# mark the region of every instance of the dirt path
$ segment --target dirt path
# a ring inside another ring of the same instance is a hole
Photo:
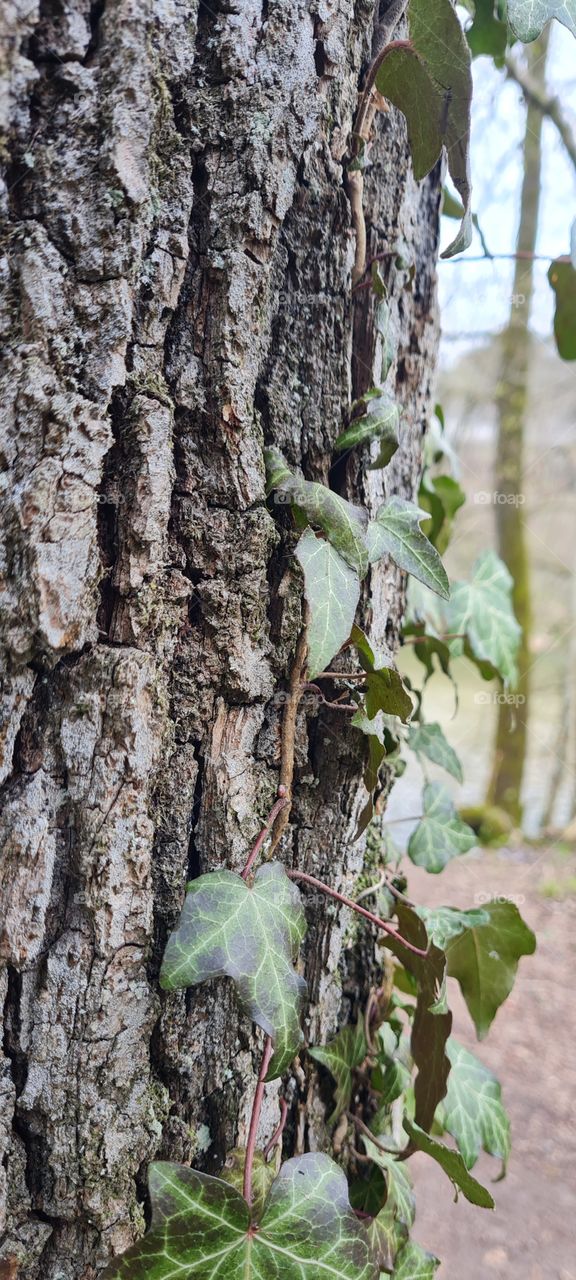
[[[448,904],[463,907],[482,905],[483,895],[512,897],[539,939],[536,956],[521,960],[514,992],[497,1015],[488,1039],[479,1045],[457,985],[451,981],[450,1003],[455,1013],[454,1034],[499,1075],[512,1124],[513,1148],[507,1179],[491,1187],[497,1204],[494,1213],[470,1206],[462,1197],[455,1205],[450,1184],[440,1169],[422,1155],[410,1161],[415,1179],[418,1207],[414,1238],[441,1258],[440,1280],[576,1280],[576,945],[574,931],[576,912],[576,854],[556,851],[524,850],[474,853],[453,861],[440,877],[410,868],[410,892],[416,901],[429,905]],[[497,1162],[483,1154],[473,1172],[489,1186],[499,1171]]]

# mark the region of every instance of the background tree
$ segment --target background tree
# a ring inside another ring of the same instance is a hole
[[[305,473],[375,507],[382,496],[382,477],[351,459],[331,470],[332,447],[351,401],[378,379],[382,354],[371,288],[350,289],[355,240],[343,180],[350,130],[375,27],[373,1],[311,7],[298,0],[204,5],[49,0],[8,9],[2,53],[8,85],[2,235],[7,409],[1,436],[3,524],[0,579],[2,660],[0,882],[4,906],[0,942],[5,1054],[2,1077],[1,1267],[28,1280],[93,1280],[107,1255],[124,1249],[141,1225],[145,1166],[157,1154],[216,1170],[238,1135],[243,1139],[257,1056],[248,1020],[240,1017],[231,985],[160,998],[157,977],[164,942],[181,906],[186,879],[220,865],[239,869],[276,788],[283,687],[300,627],[300,588],[290,567],[288,522],[283,537],[264,502],[263,443],[274,443]],[[417,186],[410,174],[404,120],[395,111],[379,117],[364,186],[369,258],[380,253],[398,340],[395,388],[406,414],[401,448],[389,468],[390,492],[415,494],[436,344],[434,275],[439,197],[438,173]],[[307,706],[298,720],[295,806],[281,855],[289,865],[296,839],[299,866],[343,881],[362,864],[353,840],[364,747],[335,711],[314,715]],[[311,901],[306,972],[312,999],[310,1038],[325,1038],[354,1005],[371,967],[344,950],[341,914]],[[394,647],[403,606],[401,575],[394,569],[373,574],[363,609],[376,641]],[[294,1149],[322,1123],[302,1073],[292,1082],[290,1140]],[[412,282],[390,252],[408,231],[414,268]]]
[[[534,340],[530,330],[530,314],[534,285],[534,255],[536,248],[541,187],[543,113],[541,109],[531,98],[527,98],[523,158],[523,175],[515,268],[508,324],[502,335],[500,375],[497,390],[498,428],[494,474],[494,489],[497,495],[496,516],[498,552],[512,574],[514,611],[523,631],[518,658],[518,681],[511,700],[499,702],[494,748],[493,769],[488,791],[488,802],[502,808],[520,825],[522,814],[521,792],[526,756],[529,713],[531,609],[530,570],[526,536],[526,513],[524,505],[525,433],[531,348]],[[550,31],[548,27],[540,37],[526,48],[528,74],[537,91],[544,93],[546,85],[546,58]]]

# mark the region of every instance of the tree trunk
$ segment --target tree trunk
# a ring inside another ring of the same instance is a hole
[[[226,981],[163,998],[156,983],[163,945],[181,907],[186,880],[218,866],[240,867],[276,790],[282,696],[301,617],[301,586],[293,567],[290,533],[265,505],[262,447],[273,442],[306,474],[374,507],[383,494],[383,473],[362,471],[356,454],[331,473],[333,444],[351,400],[379,378],[381,355],[370,288],[350,292],[354,245],[344,179],[344,160],[362,73],[370,54],[373,0],[212,0],[211,5],[155,0],[13,0],[4,13],[9,80],[3,276],[7,406],[0,449],[4,540],[1,556],[0,884],[4,909],[0,935],[4,1008],[0,1189],[0,1275],[29,1280],[94,1280],[109,1254],[124,1249],[144,1225],[146,1163],[159,1154],[215,1171],[245,1129],[260,1041]],[[418,186],[411,177],[403,118],[393,111],[380,117],[365,186],[369,256],[407,241],[416,266],[412,287],[392,256],[382,259],[400,342],[395,384],[406,413],[402,446],[385,475],[389,493],[415,494],[436,343],[435,276],[439,173]],[[364,749],[362,737],[335,712],[313,715],[308,706],[298,722],[295,803],[279,856],[342,887],[362,868],[363,846],[353,841]],[[305,1034],[312,1040],[329,1035],[354,1004],[359,985],[346,912],[308,898],[309,935],[304,958],[311,999]],[[403,607],[403,577],[391,564],[373,575],[362,608],[375,640],[394,648]],[[301,1108],[287,1142],[325,1143],[321,1106],[299,1072],[286,1095]],[[263,1125],[269,1134],[277,1116],[278,1084],[269,1087]]]
[[[543,116],[539,107],[529,100],[527,104],[523,156],[523,178],[515,269],[509,321],[501,340],[501,365],[498,392],[498,434],[494,478],[498,550],[513,578],[513,608],[523,631],[518,654],[518,683],[511,701],[499,702],[494,750],[493,769],[488,791],[488,803],[501,807],[519,824],[522,817],[522,787],[528,739],[531,610],[530,587],[530,570],[526,537],[526,514],[524,486],[525,446],[524,436],[528,396],[528,386],[532,337],[529,326],[534,280],[533,255],[536,251],[541,182],[541,143]],[[530,77],[539,89],[546,89],[546,61],[549,33],[547,28],[539,39],[526,48]]]

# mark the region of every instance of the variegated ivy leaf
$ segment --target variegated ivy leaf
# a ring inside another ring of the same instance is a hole
[[[379,397],[371,401],[369,411],[363,416],[355,419],[345,431],[339,435],[335,443],[335,450],[339,452],[376,439],[380,442],[379,454],[371,469],[384,468],[398,448],[399,409],[392,397],[383,391]]]
[[[152,1209],[152,1224],[146,1236],[106,1269],[102,1280],[221,1280],[318,1280],[378,1280],[378,1269],[370,1248],[367,1231],[350,1207],[346,1176],[330,1158],[322,1154],[308,1154],[285,1162],[268,1195],[257,1229],[247,1203],[239,1192],[224,1181],[177,1164],[159,1162],[150,1166],[149,1180]]]
[[[403,1121],[404,1128],[409,1136],[412,1146],[428,1155],[436,1161],[451,1180],[455,1188],[461,1190],[467,1200],[481,1207],[494,1208],[494,1201],[490,1194],[469,1172],[460,1153],[455,1151],[434,1139],[419,1126],[405,1117]]]
[[[472,233],[469,159],[470,109],[472,90],[470,51],[458,18],[449,0],[410,0],[408,12],[410,47],[395,47],[393,42],[381,63],[376,79],[376,88],[406,115],[415,176],[422,179],[436,163],[444,146],[450,174],[464,206],[464,217],[458,235],[442,256],[447,257],[463,250],[470,244]]]
[[[548,21],[554,18],[565,25],[576,37],[576,0],[508,0],[508,20],[515,36],[525,43],[530,42],[536,39]]]
[[[424,922],[428,935],[440,950],[446,951],[449,942],[468,928],[489,924],[490,920],[489,914],[481,908],[464,911],[448,907],[428,908],[419,906],[415,909]]]
[[[411,835],[408,844],[408,855],[414,863],[432,873],[439,873],[452,858],[466,852],[477,844],[476,836],[472,828],[458,817],[448,790],[441,783],[430,783],[425,786],[423,792],[424,816]]]
[[[357,1027],[345,1026],[334,1039],[325,1046],[319,1046],[309,1049],[310,1055],[329,1070],[337,1084],[335,1095],[335,1108],[330,1118],[330,1123],[334,1122],[342,1112],[348,1109],[351,1100],[354,1069],[360,1066],[368,1052],[362,1020],[358,1019]]]
[[[414,1241],[408,1241],[397,1255],[396,1263],[391,1280],[432,1280],[440,1263],[440,1259],[424,1249]]]
[[[178,927],[170,936],[165,950],[160,977],[161,987],[171,991],[224,975],[234,979],[241,1000],[251,1018],[273,1038],[274,1053],[267,1076],[270,1080],[283,1073],[302,1044],[300,1017],[306,985],[294,968],[299,946],[305,934],[306,923],[299,893],[280,863],[272,862],[258,868],[251,887],[238,875],[226,869],[200,876],[189,885]]]
[[[461,763],[456,753],[447,740],[440,725],[436,723],[421,723],[409,726],[408,737],[408,744],[417,756],[426,758],[443,768],[461,783],[463,779],[463,775]]]
[[[371,564],[385,555],[390,555],[398,566],[416,578],[445,599],[450,597],[449,582],[439,554],[420,529],[420,521],[427,519],[428,514],[414,504],[394,495],[381,505],[374,520],[369,523],[366,535],[369,557]]]
[[[360,584],[358,575],[342,558],[330,543],[319,538],[309,528],[302,535],[294,552],[303,570],[305,595],[309,607],[310,617],[307,633],[308,651],[308,673],[310,680],[324,670],[349,637],[352,628],[360,594]]]
[[[451,1036],[447,1045],[447,1051],[451,1066],[445,1097],[438,1110],[438,1118],[442,1126],[455,1140],[467,1168],[472,1169],[482,1148],[488,1153],[502,1159],[505,1170],[510,1151],[510,1121],[501,1100],[501,1086],[491,1071],[480,1062],[478,1058]]]
[[[310,524],[323,531],[333,547],[358,574],[362,579],[368,568],[368,557],[365,540],[368,517],[366,510],[347,501],[322,484],[305,480],[290,471],[280,451],[276,449],[267,449],[265,455],[269,491],[275,489],[277,494],[287,498],[304,512]]]
[[[521,633],[521,629],[514,615],[511,599],[513,582],[508,569],[494,552],[488,551],[477,559],[471,581],[453,583],[450,601],[446,608],[446,630],[451,633],[466,634],[473,656],[482,662],[488,662],[498,671],[504,681],[513,686],[517,680],[516,661]],[[450,641],[451,652],[458,655],[464,651],[464,642],[459,638]]]
[[[371,1246],[381,1270],[391,1272],[398,1254],[408,1240],[408,1228],[395,1216],[394,1212],[387,1203],[384,1207],[368,1225],[368,1230]]]
[[[393,1152],[386,1152],[363,1134],[362,1139],[367,1154],[374,1163],[382,1170],[386,1177],[387,1189],[386,1207],[390,1209],[398,1221],[409,1229],[413,1224],[415,1216],[415,1199],[411,1179],[405,1164],[397,1160]],[[381,1135],[375,1135],[379,1140]]]
[[[257,1221],[261,1217],[266,1199],[276,1176],[276,1168],[273,1160],[268,1163],[261,1150],[254,1153],[252,1172],[252,1215]],[[243,1193],[246,1152],[244,1148],[234,1148],[227,1155],[221,1177],[227,1184],[233,1186],[241,1195]]]

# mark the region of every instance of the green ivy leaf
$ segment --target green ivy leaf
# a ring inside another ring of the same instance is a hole
[[[388,1203],[368,1225],[368,1233],[372,1250],[380,1270],[391,1272],[398,1253],[407,1240],[408,1232],[406,1225],[397,1218]]]
[[[490,1194],[469,1172],[461,1155],[433,1138],[416,1124],[404,1117],[403,1124],[413,1146],[433,1158],[446,1173],[456,1188],[462,1191],[466,1199],[472,1203],[485,1208],[494,1208],[494,1201]]]
[[[524,922],[515,903],[494,901],[484,905],[483,912],[488,918],[488,923],[473,923],[447,942],[446,951],[448,974],[458,980],[480,1040],[484,1038],[499,1008],[512,990],[519,959],[534,952],[536,945],[534,934]]]
[[[515,36],[525,43],[531,42],[537,38],[548,21],[555,18],[566,26],[576,36],[576,0],[508,0],[508,20]]]
[[[471,25],[466,29],[466,36],[473,58],[482,55],[486,55],[492,58],[497,66],[503,66],[508,40],[508,29],[506,23],[500,19],[494,0],[474,0],[474,19]]]
[[[426,1251],[414,1241],[410,1241],[403,1248],[397,1257],[392,1280],[432,1280],[441,1261],[434,1255]]]
[[[398,343],[396,329],[394,324],[392,310],[386,296],[380,299],[376,310],[375,321],[376,329],[382,340],[381,367],[381,380],[385,381],[396,357]]]
[[[296,546],[295,554],[304,572],[305,595],[310,611],[310,619],[308,629],[308,670],[310,680],[326,669],[332,659],[349,637],[352,628],[360,594],[360,582],[357,574],[342,558],[330,543],[319,538],[310,530],[306,530]]]
[[[423,792],[423,802],[424,816],[411,835],[408,844],[408,854],[413,863],[435,874],[439,873],[453,857],[463,854],[476,845],[476,836],[471,827],[459,818],[447,789],[441,783],[430,783],[425,786]]]
[[[416,980],[417,1000],[411,1036],[411,1050],[414,1063],[418,1069],[414,1089],[416,1121],[427,1129],[431,1127],[436,1109],[445,1094],[450,1065],[446,1052],[446,1045],[451,1032],[452,1016],[447,1008],[445,992],[446,980],[446,959],[443,951],[428,939],[419,913],[399,902],[396,908],[399,931],[407,940],[422,948],[428,944],[428,955],[422,956],[409,952],[398,943],[388,939],[386,943],[401,962],[406,972]],[[396,981],[401,976],[397,970]]]
[[[398,1161],[393,1153],[385,1152],[363,1133],[362,1140],[369,1158],[385,1173],[388,1191],[386,1203],[386,1207],[393,1212],[398,1222],[409,1228],[413,1225],[415,1214],[415,1199],[411,1179],[404,1163]]]
[[[418,757],[425,757],[434,763],[442,767],[462,784],[463,776],[461,763],[456,753],[447,740],[440,725],[436,723],[420,723],[409,726],[408,735],[408,744]]]
[[[429,908],[417,906],[417,913],[424,922],[428,935],[441,950],[446,951],[449,942],[465,930],[474,926],[489,924],[490,918],[488,912],[480,908],[463,911],[448,907]]]
[[[510,1122],[501,1100],[501,1086],[493,1073],[452,1036],[448,1042],[447,1051],[451,1066],[446,1095],[440,1109],[440,1121],[444,1129],[455,1139],[467,1169],[474,1167],[482,1147],[487,1153],[502,1159],[505,1170],[510,1151]]]
[[[437,551],[420,529],[420,522],[428,514],[412,503],[395,496],[381,505],[374,520],[368,524],[366,539],[370,563],[375,562],[386,554],[390,555],[398,566],[412,575],[445,599],[450,597],[450,589],[447,576]]]
[[[464,492],[456,480],[444,474],[431,479],[426,472],[421,483],[418,496],[421,506],[429,515],[422,532],[436,548],[440,555],[445,552],[450,540],[453,520],[457,512],[466,500]]]
[[[267,1163],[262,1151],[256,1151],[253,1158],[252,1181],[252,1211],[254,1219],[259,1220],[262,1215],[266,1199],[276,1176],[274,1161]],[[244,1148],[234,1148],[227,1155],[225,1165],[220,1177],[228,1184],[232,1186],[242,1195],[244,1182],[244,1172],[246,1153]]]
[[[273,1038],[274,1052],[267,1079],[281,1075],[295,1055],[303,1041],[299,1018],[307,986],[293,967],[306,927],[300,894],[280,863],[270,862],[258,868],[251,887],[239,875],[227,870],[219,870],[201,876],[189,885],[178,926],[168,939],[160,975],[160,986],[169,991],[190,986],[215,977],[229,976],[235,981],[241,1001],[252,1019]]]
[[[350,634],[351,642],[357,649],[361,665],[367,674],[367,678],[364,683],[365,691],[365,711],[369,720],[373,720],[381,711],[390,716],[397,716],[403,724],[408,722],[414,710],[413,702],[403,683],[399,673],[391,664],[376,665],[376,657],[366,636],[358,626],[354,625]]]
[[[237,1190],[224,1181],[180,1165],[161,1162],[150,1166],[149,1182],[152,1205],[152,1223],[147,1235],[107,1268],[101,1280],[173,1280],[176,1275],[197,1280],[317,1280],[320,1274],[327,1280],[377,1280],[378,1270],[371,1255],[367,1232],[350,1207],[346,1177],[334,1162],[322,1154],[308,1154],[285,1162],[272,1186],[256,1233],[251,1230],[250,1208]]]
[[[378,784],[381,765],[386,758],[393,769],[398,767],[401,761],[398,736],[398,719],[381,711],[371,720],[366,714],[361,704],[359,709],[351,718],[350,724],[359,729],[368,739],[368,756],[363,777],[364,785],[369,793],[369,798],[360,815],[354,839],[358,839],[370,823],[374,812],[374,792]]]
[[[555,294],[554,334],[558,351],[562,359],[569,361],[576,360],[576,271],[569,257],[562,257],[553,261],[548,271],[548,280]]]
[[[339,435],[335,443],[335,450],[339,452],[376,439],[380,440],[380,451],[377,461],[372,465],[372,469],[385,467],[398,448],[399,409],[396,403],[388,393],[382,393],[378,398],[371,401],[371,407],[368,413],[353,420],[349,427]]]
[[[467,634],[472,653],[481,662],[489,662],[509,685],[514,686],[517,680],[516,659],[521,633],[521,629],[514,615],[511,600],[513,582],[508,569],[494,552],[489,551],[482,554],[475,563],[472,581],[452,583],[451,599],[447,607],[447,632]],[[454,654],[461,654],[464,649],[463,640],[452,640],[449,647]]]
[[[402,111],[406,118],[414,175],[417,180],[424,178],[432,169],[441,155],[443,144],[443,135],[441,129],[441,93],[424,62],[409,49],[392,48],[384,59],[376,77],[376,86],[379,92]]]
[[[275,489],[278,494],[287,498],[305,513],[311,525],[322,530],[334,548],[352,568],[356,570],[361,578],[366,574],[368,567],[368,557],[365,542],[365,533],[368,521],[368,515],[364,508],[353,505],[322,484],[305,480],[290,471],[280,451],[276,449],[267,449],[264,454],[267,472],[269,490]]]
[[[431,170],[445,146],[450,174],[464,205],[464,216],[458,236],[441,256],[449,257],[470,245],[472,235],[470,174],[469,169],[470,108],[472,92],[469,48],[458,18],[449,0],[436,0],[433,6],[427,0],[411,0],[408,12],[409,34],[413,50],[391,47],[383,61],[376,78],[376,88],[406,115],[415,176],[418,180]]]
[[[364,1060],[368,1052],[362,1020],[359,1019],[356,1027],[348,1026],[344,1027],[333,1040],[325,1046],[317,1046],[308,1050],[312,1058],[326,1067],[330,1072],[337,1084],[335,1095],[336,1105],[328,1123],[333,1123],[343,1111],[347,1110],[350,1104],[352,1092],[353,1072]]]

